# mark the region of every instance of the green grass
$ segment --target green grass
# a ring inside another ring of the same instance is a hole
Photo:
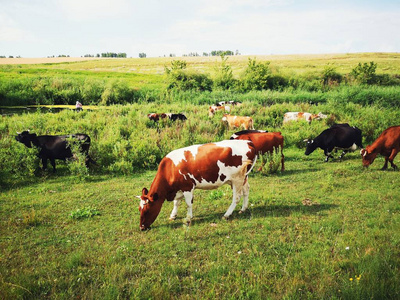
[[[111,299],[122,298],[204,298],[282,299],[327,298],[362,299],[371,298],[398,298],[400,294],[398,283],[400,279],[400,211],[398,181],[398,172],[379,170],[384,160],[380,158],[368,169],[363,169],[358,153],[348,154],[342,162],[336,160],[324,164],[322,151],[316,151],[307,158],[301,149],[286,149],[286,172],[268,176],[252,173],[249,180],[251,189],[249,210],[239,216],[238,207],[229,221],[221,219],[231,200],[231,189],[225,185],[217,192],[199,190],[195,192],[193,223],[188,227],[183,224],[187,208],[182,204],[176,222],[167,220],[173,203],[166,203],[150,231],[139,232],[138,196],[143,187],[149,187],[156,171],[119,177],[95,175],[85,182],[77,182],[73,176],[55,175],[18,187],[4,190],[0,195],[1,220],[0,233],[0,288],[3,298]],[[96,217],[75,219],[70,217],[71,212],[94,206],[99,213]]]

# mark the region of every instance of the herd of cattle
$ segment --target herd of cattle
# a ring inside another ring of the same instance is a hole
[[[230,128],[244,128],[244,130],[235,133],[227,140],[200,145],[195,145],[175,150],[166,155],[161,161],[154,179],[149,189],[143,188],[140,198],[140,230],[148,229],[157,217],[165,200],[175,203],[169,219],[175,219],[178,211],[178,207],[183,198],[187,206],[187,221],[191,222],[192,214],[193,193],[195,189],[214,189],[228,183],[231,187],[233,192],[232,202],[224,215],[225,219],[229,217],[243,196],[243,203],[240,212],[247,210],[249,193],[248,175],[253,168],[258,155],[280,151],[281,157],[281,171],[285,169],[283,152],[284,138],[280,132],[269,132],[261,130],[254,130],[252,117],[241,117],[224,114],[222,120],[227,122]],[[379,153],[386,158],[382,169],[387,169],[389,161],[393,169],[398,169],[393,161],[400,149],[400,126],[392,126],[383,131],[379,137],[370,145],[363,147],[361,130],[346,123],[333,125],[311,140],[304,140],[307,144],[304,155],[308,155],[318,148],[323,149],[326,163],[332,156],[332,152],[339,149],[343,151],[339,158],[343,158],[346,153],[361,148],[362,164],[366,167],[373,163]],[[38,136],[28,131],[24,131],[16,136],[16,140],[31,148],[35,145],[39,150],[39,156],[45,170],[49,159],[55,173],[55,159],[65,160],[74,157],[69,144],[74,141],[78,143],[80,151],[86,156],[86,164],[95,163],[89,156],[90,138],[87,134],[78,134],[57,136],[51,135]],[[327,118],[321,113],[315,114],[291,112],[284,115],[284,123],[295,120],[304,119],[309,122],[315,119]],[[153,113],[148,115],[149,120],[157,121],[166,117],[172,120],[187,120],[186,116],[182,114],[159,114]],[[227,103],[220,103],[209,108],[210,116],[214,115],[217,110],[231,111]],[[241,105],[233,102],[229,105]]]

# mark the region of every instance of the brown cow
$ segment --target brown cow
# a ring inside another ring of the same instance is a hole
[[[233,116],[225,113],[222,119],[223,122],[227,122],[230,129],[243,127],[244,130],[254,129],[253,124],[253,120],[251,117]]]
[[[256,160],[256,149],[251,141],[229,140],[201,145],[195,145],[175,150],[171,152],[163,158],[159,165],[157,173],[151,185],[150,190],[143,189],[140,197],[140,230],[148,229],[157,217],[165,200],[174,202],[174,206],[169,219],[175,219],[178,211],[178,206],[183,198],[187,205],[187,220],[189,224],[192,216],[193,193],[195,189],[215,189],[225,184],[229,184],[232,188],[233,192],[233,198],[230,206],[224,216],[226,219],[230,216],[242,196],[244,197],[241,212],[246,210],[248,206],[249,188],[247,175],[251,171]]]
[[[229,139],[244,140],[251,140],[255,146],[257,153],[263,155],[264,153],[268,153],[272,154],[275,149],[276,154],[280,146],[281,152],[281,171],[284,172],[284,159],[283,150],[284,138],[281,134],[281,132],[268,132],[260,130],[246,130],[235,133]],[[262,167],[258,170],[260,171]]]
[[[388,161],[390,162],[392,167],[396,170],[398,168],[393,162],[397,154],[400,150],[400,126],[392,126],[383,131],[379,137],[370,145],[360,151],[360,153],[362,156],[362,162],[365,168],[372,164],[378,153],[385,157],[385,162],[382,170],[387,169],[388,165]]]

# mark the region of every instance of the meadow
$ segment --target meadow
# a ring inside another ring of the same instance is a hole
[[[0,127],[0,299],[7,299],[117,299],[211,298],[234,299],[395,299],[400,298],[400,191],[398,187],[398,170],[379,171],[385,161],[380,157],[367,169],[363,168],[358,151],[346,155],[342,161],[335,159],[325,164],[320,148],[309,156],[304,155],[304,139],[314,137],[334,122],[347,123],[362,129],[364,146],[370,143],[388,126],[399,125],[400,113],[399,87],[368,85],[337,86],[325,91],[298,89],[236,93],[230,91],[194,92],[165,91],[164,66],[171,58],[150,60],[109,60],[43,65],[3,66],[0,76],[10,83],[48,74],[49,80],[60,79],[72,82],[80,76],[88,81],[104,80],[105,84],[116,74],[130,87],[139,81],[138,90],[145,90],[152,96],[122,105],[97,105],[80,113],[68,109],[55,113],[36,112],[1,117]],[[221,219],[231,201],[232,194],[228,185],[212,191],[195,191],[193,218],[191,226],[185,226],[186,208],[182,204],[176,221],[168,221],[172,203],[166,203],[150,231],[139,231],[138,196],[143,188],[150,186],[160,160],[171,150],[189,145],[227,139],[233,132],[221,123],[221,112],[212,118],[208,117],[208,105],[221,100],[241,100],[243,105],[232,110],[235,115],[252,115],[256,128],[282,132],[285,139],[285,171],[265,175],[255,172],[250,173],[250,208],[243,214],[238,214],[238,208],[227,222]],[[86,169],[80,161],[57,162],[57,173],[39,171],[35,149],[29,149],[15,140],[15,133],[27,129],[38,134],[57,134],[84,132],[92,137],[90,154],[99,165]],[[334,61],[332,57],[275,57],[270,64],[287,64],[279,67],[282,73],[318,73]],[[381,54],[337,55],[346,73],[359,62],[375,61],[393,76],[400,73],[397,56]],[[297,122],[283,125],[282,118],[285,111],[305,111],[328,114],[329,118],[311,123]],[[184,112],[189,119],[184,122],[151,122],[146,115],[152,112]],[[187,58],[188,62],[202,72],[214,70],[214,58]],[[121,65],[134,62],[139,64],[131,78]],[[147,78],[154,84],[150,87],[138,78]],[[239,72],[240,63],[231,65]]]

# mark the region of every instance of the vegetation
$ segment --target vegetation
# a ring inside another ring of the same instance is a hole
[[[346,56],[334,63],[330,60],[264,60],[234,56],[202,63],[203,58],[167,59],[156,62],[148,58],[140,60],[115,60],[48,65],[2,66],[0,74],[0,105],[55,104],[74,104],[77,99],[84,103],[83,113],[67,109],[54,113],[45,113],[41,110],[1,117],[0,131],[0,299],[75,298],[91,299],[140,298],[195,298],[298,299],[367,299],[372,298],[395,299],[400,297],[400,215],[398,171],[379,171],[384,160],[380,156],[369,169],[363,169],[358,151],[350,153],[341,161],[336,159],[324,164],[322,151],[318,150],[309,156],[304,155],[304,139],[314,137],[334,122],[347,123],[362,129],[364,146],[371,143],[382,131],[400,120],[399,85],[380,84],[385,76],[395,83],[400,67],[394,55]],[[183,203],[175,223],[167,220],[173,204],[166,202],[151,231],[140,232],[138,206],[134,197],[151,184],[160,160],[171,150],[189,145],[227,139],[234,131],[223,126],[220,111],[212,119],[208,115],[209,104],[225,100],[243,101],[242,107],[232,107],[232,114],[253,116],[255,128],[281,132],[285,139],[285,172],[280,172],[280,154],[260,159],[250,175],[250,208],[243,214],[234,213],[229,221],[220,220],[231,201],[232,193],[228,185],[213,191],[195,191],[193,223],[188,227],[183,224],[187,209]],[[26,147],[15,140],[14,134],[25,129],[40,134],[88,133],[92,141],[89,153],[98,165],[86,170],[83,157],[64,163],[57,160],[57,173],[41,171],[36,149]],[[288,111],[324,112],[329,118],[308,124],[304,121],[282,124],[283,114]],[[147,119],[150,112],[183,112],[189,120],[174,122],[163,120],[157,124]],[[267,85],[260,89],[237,90],[244,78],[251,80],[250,71],[260,74]],[[167,88],[174,81],[172,75],[183,74],[195,88],[186,88],[187,83]],[[199,74],[210,81],[208,89],[199,89],[201,81],[194,80]],[[285,87],[271,88],[272,77],[284,80]],[[282,64],[290,64],[291,70],[284,69]],[[364,77],[376,82],[362,82]],[[262,172],[256,172],[263,162]]]

